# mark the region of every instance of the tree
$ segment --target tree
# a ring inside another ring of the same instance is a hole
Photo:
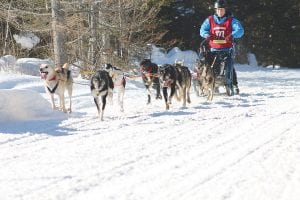
[[[67,62],[65,43],[66,42],[64,32],[65,34],[64,27],[65,25],[64,20],[65,22],[64,16],[64,12],[61,7],[59,0],[51,0],[52,16],[52,25],[53,37],[54,55],[54,59],[55,65],[60,68],[61,68],[63,64]]]
[[[165,31],[156,29],[158,22],[156,18],[161,6],[169,0],[160,1],[156,0],[137,1],[133,0],[105,0],[101,1],[91,0],[87,1],[81,0],[23,0],[17,1],[1,0],[0,15],[0,23],[3,27],[1,43],[8,41],[9,50],[15,42],[11,35],[26,32],[32,32],[41,37],[41,43],[31,50],[22,49],[18,46],[18,50],[13,54],[20,55],[24,52],[28,52],[28,56],[33,55],[38,55],[37,52],[43,49],[48,49],[48,55],[52,57],[57,66],[61,65],[65,62],[74,62],[82,59],[87,65],[98,65],[104,62],[119,62],[126,63],[130,62],[129,58],[139,53],[145,47],[147,42],[154,42],[159,40]],[[39,54],[39,57],[45,57],[47,54]],[[7,16],[7,9],[9,12],[9,19]],[[3,30],[8,30],[6,33]]]
[[[264,65],[273,65],[278,64],[284,66],[289,66],[291,67],[300,66],[300,61],[297,55],[300,51],[299,45],[300,41],[298,35],[300,26],[299,1],[295,0],[287,1],[271,0],[273,1],[259,0],[255,0],[247,3],[244,2],[236,1],[236,9],[242,17],[246,31],[244,42],[248,50],[256,54],[259,64]]]
[[[177,1],[172,1],[161,9],[159,16],[164,23],[165,24],[160,24],[169,31],[163,36],[161,43],[168,49],[172,48],[175,46],[179,47],[182,49],[187,49],[198,50],[200,43],[202,39],[199,34],[200,26],[206,17],[211,13],[210,7],[210,2],[206,1],[192,0],[188,1],[180,0],[175,0]]]

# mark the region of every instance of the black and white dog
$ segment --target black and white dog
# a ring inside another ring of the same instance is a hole
[[[177,86],[178,90],[178,95],[176,95],[180,98],[177,100],[181,101],[182,99],[183,103],[183,107],[186,107],[186,102],[191,103],[190,95],[191,81],[192,78],[191,73],[188,67],[179,64],[175,64],[175,67],[177,71],[178,75]]]
[[[124,74],[122,70],[118,68],[111,65],[112,64],[106,63],[108,64],[104,64],[104,68],[109,74],[112,79],[114,87],[114,90],[117,91],[118,97],[118,103],[120,107],[120,111],[123,112],[124,112],[124,108],[123,103],[124,96],[126,83],[126,79]],[[113,102],[112,100],[111,102]]]
[[[99,70],[94,74],[92,75],[90,85],[91,83],[90,90],[91,88],[91,93],[94,99],[98,112],[99,117],[102,122],[103,120],[103,115],[105,108],[106,104],[106,100],[108,95],[112,98],[113,90],[114,86],[113,81],[111,77],[107,71],[103,70]],[[100,96],[101,101],[100,103],[99,98]]]
[[[159,70],[160,74],[160,81],[162,85],[163,94],[165,102],[166,108],[166,110],[169,110],[169,107],[172,102],[172,99],[174,95],[176,92],[176,83],[178,76],[177,71],[175,67],[169,64],[164,64],[166,65],[161,66]],[[168,88],[170,88],[170,94],[168,97]]]
[[[176,95],[178,101],[183,101],[183,107],[186,107],[186,102],[190,103],[191,102],[190,98],[191,76],[190,69],[189,71],[188,67],[177,64],[174,65],[166,64],[161,67],[160,68],[160,81],[162,85],[163,89],[163,94],[165,102],[166,108],[168,110],[173,98],[174,94]],[[168,97],[168,88],[170,88],[170,94]]]
[[[143,81],[146,88],[148,92],[148,99],[147,103],[150,104],[151,102],[151,87],[155,89],[156,91],[156,99],[161,99],[162,97],[160,92],[160,88],[159,75],[158,68],[157,64],[153,63],[148,59],[144,59],[140,64],[140,69]]]

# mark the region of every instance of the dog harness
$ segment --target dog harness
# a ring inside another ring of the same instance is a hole
[[[53,89],[51,89],[47,86],[48,91],[53,94],[53,92],[54,94],[58,86],[59,82],[58,81],[56,85],[55,85]],[[56,80],[56,76],[55,76],[48,81],[51,81]]]
[[[58,86],[59,82],[57,82],[57,83],[53,89],[51,89],[47,86],[48,91],[53,94],[53,92],[54,94]]]

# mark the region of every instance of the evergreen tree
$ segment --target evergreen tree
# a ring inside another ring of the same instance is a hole
[[[299,36],[298,36],[300,24],[299,3],[297,7],[297,0],[285,1],[275,0],[271,1],[261,0],[255,0],[247,3],[238,1],[236,5],[239,15],[241,15],[246,29],[245,39],[245,43],[249,51],[255,53],[260,64],[265,65],[272,65],[277,64],[291,67],[300,66],[299,58],[295,55],[300,53],[299,44]]]

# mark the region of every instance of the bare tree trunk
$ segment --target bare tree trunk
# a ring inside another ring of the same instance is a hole
[[[48,2],[49,1],[45,0],[45,9],[48,10],[49,9],[48,6]]]
[[[101,32],[101,40],[102,44],[101,49],[101,62],[104,63],[111,63],[111,58],[112,54],[111,56],[112,50],[111,39],[109,33],[103,32]],[[103,17],[101,11],[99,14],[99,18],[102,19]]]
[[[119,17],[119,33],[121,37],[122,35],[122,27],[123,29],[122,25],[123,27],[122,20],[122,7],[121,0],[118,1]],[[123,47],[122,42],[124,41],[120,40],[122,41],[119,41],[118,49],[119,55],[122,59],[123,57]]]
[[[9,8],[7,12],[6,28],[5,33],[5,38],[4,42],[3,55],[5,55],[9,52],[7,52],[7,48],[8,44],[6,43],[8,43],[9,29],[10,12],[11,6],[11,2],[9,5]]]
[[[60,6],[59,0],[51,0],[52,14],[52,21],[53,37],[54,57],[55,66],[59,68],[61,68],[63,64],[67,62],[67,60],[65,48],[65,43],[64,24],[64,13]]]
[[[91,63],[89,64],[95,65],[96,61],[95,55],[96,43],[96,20],[95,3],[91,3],[90,12],[90,25],[91,35],[89,39],[89,44],[88,57],[88,61]]]

